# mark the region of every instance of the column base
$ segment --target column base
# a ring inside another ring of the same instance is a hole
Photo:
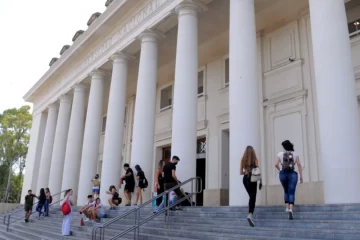
[[[298,184],[296,188],[295,199],[295,205],[312,204],[324,204],[324,193],[323,182],[308,182],[306,183]],[[266,189],[266,205],[284,205],[284,197],[283,187],[280,185],[272,185],[270,186],[264,186],[265,189],[261,190],[262,191]]]
[[[204,200],[203,205],[206,206],[229,206],[229,189],[205,189],[204,192]]]

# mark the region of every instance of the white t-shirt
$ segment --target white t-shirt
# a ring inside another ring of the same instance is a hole
[[[95,206],[96,202],[94,201],[91,202],[89,201],[85,203],[85,206]]]
[[[283,159],[284,151],[282,151],[278,153],[277,156],[278,157],[280,158],[280,169],[282,169],[282,166],[281,166],[283,162]],[[298,170],[297,167],[297,162],[299,155],[298,153],[294,151],[293,154],[293,156],[295,160],[295,171]]]

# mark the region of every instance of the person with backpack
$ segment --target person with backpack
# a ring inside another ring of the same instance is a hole
[[[250,226],[254,228],[255,224],[253,220],[253,216],[255,208],[256,199],[257,191],[257,182],[260,181],[259,190],[261,190],[262,186],[261,176],[259,169],[259,162],[256,155],[254,148],[251,146],[247,146],[241,160],[240,165],[240,175],[244,175],[243,180],[243,184],[249,196],[249,202],[248,206],[249,210],[249,214],[247,217]]]
[[[286,207],[286,211],[290,220],[293,220],[294,216],[293,212],[294,210],[295,196],[295,192],[298,180],[298,173],[294,170],[298,169],[300,177],[300,183],[303,183],[302,167],[300,162],[299,155],[294,150],[294,145],[288,140],[286,140],[281,143],[285,151],[282,151],[277,154],[276,163],[275,165],[276,169],[280,171],[279,175],[280,181],[283,187],[284,191],[284,199]]]
[[[62,230],[62,235],[64,236],[68,236],[72,235],[71,227],[72,217],[72,210],[71,206],[73,205],[71,200],[70,199],[73,193],[73,189],[69,189],[65,191],[64,198],[65,198],[64,201],[61,206],[61,210],[63,215]]]
[[[140,206],[143,202],[142,190],[143,190],[148,187],[148,182],[143,171],[139,165],[137,165],[136,164],[135,169],[137,172],[136,179],[138,182],[137,186],[136,187],[136,198],[134,206],[135,204],[136,206],[140,198]]]

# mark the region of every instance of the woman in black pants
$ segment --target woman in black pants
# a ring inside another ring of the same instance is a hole
[[[155,175],[155,179],[156,183],[155,184],[157,191],[157,195],[159,195],[164,192],[164,181],[162,173],[163,172],[164,162],[163,160],[160,160],[158,164],[157,170]],[[160,207],[161,201],[162,203],[162,198],[158,198],[156,201],[157,208],[159,205]]]
[[[259,167],[259,162],[256,156],[256,154],[252,146],[247,146],[240,163],[240,175],[244,175],[243,179],[243,183],[246,190],[249,195],[249,214],[247,218],[248,222],[249,222],[250,226],[254,227],[255,225],[253,219],[253,215],[255,207],[257,190],[257,182],[251,182],[251,172],[253,168],[258,167]],[[260,181],[259,190],[260,188],[261,190],[262,186],[261,180]]]

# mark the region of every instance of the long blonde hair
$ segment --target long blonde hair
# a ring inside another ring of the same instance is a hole
[[[252,165],[256,165],[256,161],[257,159],[256,154],[253,147],[251,146],[247,146],[244,153],[242,158],[241,161],[241,169],[244,169],[249,170]]]

